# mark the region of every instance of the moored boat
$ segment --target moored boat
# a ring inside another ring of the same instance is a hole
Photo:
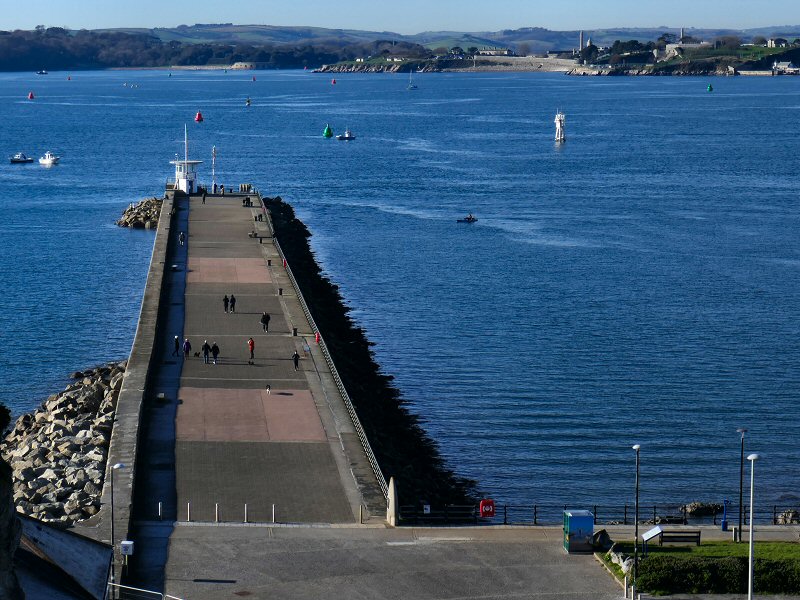
[[[346,128],[344,134],[340,134],[336,136],[336,139],[342,141],[346,141],[355,140],[356,136],[348,129],[350,128]]]
[[[470,224],[478,221],[476,220],[479,220],[470,213],[466,217],[461,219],[457,219],[457,223],[466,223]]]
[[[32,163],[34,159],[28,156],[21,152],[18,152],[13,156],[9,159],[11,164],[19,164]]]

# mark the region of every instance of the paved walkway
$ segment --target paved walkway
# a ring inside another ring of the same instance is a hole
[[[226,598],[305,600],[313,598],[350,598],[395,600],[422,599],[514,599],[615,600],[622,597],[622,590],[591,555],[567,555],[562,549],[561,531],[555,528],[472,528],[454,529],[339,527],[335,528],[177,525],[173,535],[167,577],[167,593],[193,600],[208,600]]]
[[[242,206],[243,196],[190,198],[183,337],[189,340],[193,349],[183,361],[178,398],[175,453],[178,520],[243,522],[247,513],[247,521],[272,522],[273,514],[278,522],[331,523],[354,523],[360,518],[360,506],[365,504],[358,483],[374,486],[374,482],[356,482],[349,464],[364,457],[345,455],[339,433],[352,431],[352,424],[337,420],[331,405],[342,402],[335,388],[326,385],[319,371],[327,371],[315,343],[272,240],[267,222],[254,221],[262,208]],[[204,361],[201,348],[205,341],[220,347],[217,363]],[[223,296],[235,297],[235,310],[224,311]],[[260,322],[263,312],[270,314],[269,330],[265,332]],[[292,358],[295,351],[302,357],[296,370]],[[255,341],[254,358],[250,360],[249,339]],[[249,235],[256,230],[265,239]],[[380,516],[380,507],[372,507]]]

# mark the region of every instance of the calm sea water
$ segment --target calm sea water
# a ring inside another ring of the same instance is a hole
[[[182,152],[183,124],[188,122],[192,157],[210,161],[212,144],[218,146],[217,180],[230,185],[245,181],[290,201],[314,234],[312,247],[374,342],[377,356],[456,470],[504,503],[619,503],[633,499],[634,443],[641,443],[643,502],[718,500],[738,496],[739,427],[748,427],[747,451],[759,451],[757,496],[760,503],[800,503],[800,375],[800,255],[798,201],[800,78],[718,79],[708,94],[706,78],[571,78],[555,74],[431,74],[418,77],[419,90],[408,92],[404,76],[328,76],[294,72],[237,73],[126,71],[122,72],[0,75],[0,156],[51,150],[64,157],[58,167],[1,165],[0,228],[3,235],[0,391],[16,412],[28,410],[62,385],[69,370],[128,355],[154,237],[151,232],[118,230],[112,222],[131,201],[161,193],[175,153]],[[568,142],[561,148],[552,142],[556,108],[566,112]],[[339,133],[348,125],[359,138],[350,144],[320,138],[326,121]],[[472,226],[455,224],[468,211],[480,217]],[[195,111],[203,110],[205,123],[192,123]],[[201,178],[211,180],[208,161]]]

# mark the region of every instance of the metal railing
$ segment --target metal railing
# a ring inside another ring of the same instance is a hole
[[[562,523],[564,510],[579,508],[591,510],[594,516],[594,525],[633,525],[635,521],[634,506],[629,504],[617,505],[586,505],[579,503],[570,505],[542,504],[518,505],[496,504],[494,517],[481,517],[478,505],[455,505],[435,506],[420,504],[399,506],[399,516],[401,524],[431,524],[528,525],[553,525]],[[639,524],[708,525],[721,525],[722,511],[712,514],[698,516],[687,513],[684,505],[667,503],[656,505],[639,505]],[[754,511],[754,523],[778,525],[800,525],[800,507],[771,505]],[[731,529],[738,524],[738,505],[728,505],[727,522]],[[791,510],[796,512],[795,523],[780,523],[782,515],[788,515]],[[744,506],[743,525],[749,525],[749,506]]]
[[[388,502],[388,485],[382,472],[350,398],[341,379],[322,335],[316,324],[288,262],[278,241],[275,237],[274,243],[282,260],[285,261],[286,271],[299,300],[304,313],[314,333],[319,335],[319,345],[335,383],[342,397],[359,439],[382,491],[384,497]],[[268,212],[267,212],[270,229],[275,232]]]
[[[167,594],[109,582],[107,598],[117,600],[154,600],[158,599],[165,600],[183,600],[181,598]]]

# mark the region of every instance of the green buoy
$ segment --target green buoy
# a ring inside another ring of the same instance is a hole
[[[333,132],[328,123],[326,125],[323,132],[323,137],[327,139],[332,137],[333,136]]]
[[[708,92],[713,92],[713,86],[710,84],[708,84],[707,89]]]

